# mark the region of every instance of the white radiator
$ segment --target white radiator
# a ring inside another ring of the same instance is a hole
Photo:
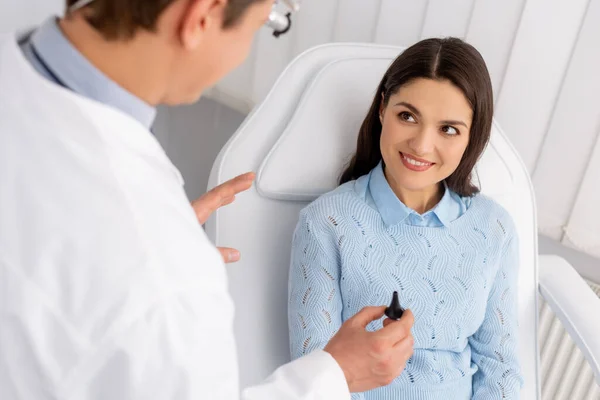
[[[548,305],[541,299],[540,303],[539,338],[541,350],[541,362],[542,396],[543,400],[600,400],[600,388],[595,382],[592,370],[585,360],[582,353],[576,346]],[[600,285],[588,282],[596,294],[600,296]]]

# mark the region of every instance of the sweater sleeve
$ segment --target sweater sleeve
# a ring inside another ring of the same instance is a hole
[[[303,212],[295,230],[293,238],[289,282],[288,320],[289,324],[291,358],[297,359],[317,350],[325,347],[342,325],[342,312],[343,308],[340,288],[341,268],[334,239],[329,237],[330,233],[318,229],[314,218]],[[357,393],[352,393],[352,400],[362,400],[364,395]]]
[[[340,291],[340,267],[335,253],[337,249],[324,245],[327,233],[317,231],[307,214],[303,212],[294,233],[292,248],[289,284],[288,318],[290,334],[291,355],[293,359],[301,357],[316,349],[322,349],[342,325],[342,301]]]
[[[519,399],[519,393],[523,383],[518,362],[518,301],[517,297],[518,287],[518,268],[519,258],[518,239],[514,231],[506,240],[502,250],[499,268],[489,295],[486,312],[483,323],[473,336],[469,338],[472,354],[472,362],[477,365],[478,370],[473,377],[473,400],[504,399]]]

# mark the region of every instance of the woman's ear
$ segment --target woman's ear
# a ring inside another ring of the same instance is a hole
[[[381,122],[383,122],[384,108],[385,103],[384,101],[385,99],[383,91],[381,94],[381,98],[379,110],[379,118]]]

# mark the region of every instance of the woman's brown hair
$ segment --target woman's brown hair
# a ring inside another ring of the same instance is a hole
[[[380,109],[386,107],[391,96],[397,93],[402,86],[416,79],[423,78],[437,80],[448,80],[462,91],[473,111],[473,116],[468,145],[457,169],[445,180],[449,188],[460,196],[472,196],[480,190],[472,184],[471,176],[475,165],[489,141],[493,115],[493,93],[489,73],[481,55],[473,46],[457,38],[446,38],[444,39],[427,39],[419,42],[405,50],[392,64],[385,74],[378,88],[369,111],[361,126],[358,137],[356,152],[340,178],[340,184],[356,179],[369,173],[382,159],[380,144],[382,125],[380,119]]]

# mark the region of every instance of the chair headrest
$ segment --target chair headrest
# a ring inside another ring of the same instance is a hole
[[[356,148],[356,142],[359,129],[366,115],[379,83],[385,72],[393,60],[389,58],[354,58],[337,60],[328,64],[318,73],[305,91],[297,108],[284,131],[263,162],[258,172],[257,189],[262,196],[273,199],[295,201],[311,201],[336,187],[343,168],[347,164]],[[474,175],[475,183],[486,182],[481,192],[494,197],[504,194],[513,182],[509,167],[495,144],[507,141],[494,122],[491,142],[478,164]]]

